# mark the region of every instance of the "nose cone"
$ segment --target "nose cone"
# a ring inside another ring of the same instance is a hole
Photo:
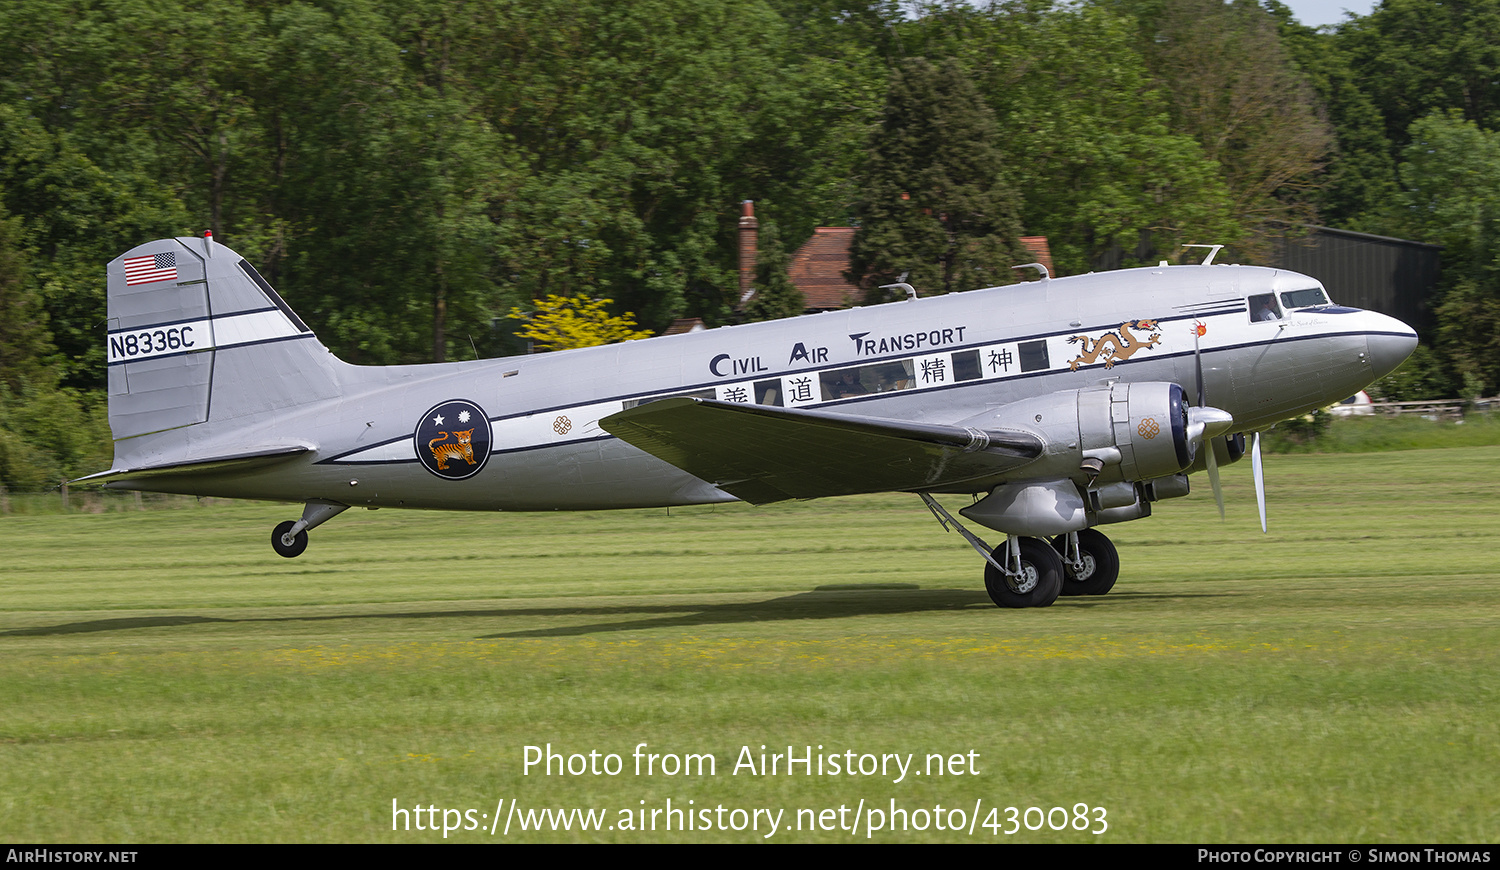
[[[1367,348],[1373,375],[1377,378],[1383,377],[1396,369],[1411,355],[1417,344],[1417,334],[1403,323],[1392,318],[1384,318],[1389,329],[1367,334]]]

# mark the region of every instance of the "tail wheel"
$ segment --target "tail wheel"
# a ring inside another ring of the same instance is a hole
[[[1018,540],[1021,570],[1019,576],[1011,577],[986,562],[985,583],[989,595],[998,606],[1012,608],[1049,606],[1055,601],[1061,591],[1064,573],[1061,557],[1045,542],[1036,538],[1024,537]],[[1002,544],[992,551],[996,561],[1006,564],[1008,559],[1007,544]]]
[[[305,551],[308,544],[308,535],[306,530],[300,531],[294,536],[289,536],[290,531],[295,525],[295,521],[285,521],[274,528],[271,540],[273,548],[278,555],[289,558],[298,556]]]
[[[1086,529],[1078,533],[1080,554],[1084,568],[1075,575],[1065,564],[1061,595],[1101,595],[1107,593],[1113,586],[1118,578],[1119,562],[1117,550],[1111,541],[1103,534],[1094,529]],[[1067,535],[1061,535],[1051,542],[1058,553],[1066,553]]]

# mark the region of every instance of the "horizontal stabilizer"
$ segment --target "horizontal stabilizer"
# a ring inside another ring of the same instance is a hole
[[[309,452],[312,448],[305,445],[270,448],[226,456],[191,459],[165,464],[125,469],[116,469],[91,475],[71,481],[74,485],[98,485],[126,479],[160,478],[178,475],[200,475],[205,473],[246,471],[278,463]]]
[[[628,443],[751,503],[888,491],[932,489],[997,475],[1026,464],[1042,453],[1041,438],[1021,430],[981,431],[962,427],[854,417],[818,411],[733,403],[677,396],[637,406],[600,420],[600,427]]]

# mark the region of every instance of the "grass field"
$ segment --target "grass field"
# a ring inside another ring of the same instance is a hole
[[[1271,535],[1259,532],[1246,462],[1225,470],[1230,520],[1221,524],[1206,491],[1160,506],[1152,519],[1110,527],[1124,566],[1115,592],[1034,610],[1000,611],[984,595],[978,557],[954,534],[944,534],[913,495],[778,505],[577,514],[489,515],[352,511],[317,530],[304,557],[286,561],[271,554],[268,530],[295,507],[250,505],[0,517],[0,840],[70,842],[443,841],[429,826],[451,808],[449,841],[758,841],[770,833],[764,813],[742,832],[699,825],[748,823],[754,810],[783,811],[771,841],[1285,842],[1484,843],[1500,838],[1500,570],[1494,557],[1500,498],[1491,481],[1500,446],[1337,456],[1283,456],[1268,460]],[[846,756],[965,756],[962,768],[907,775],[814,775],[734,771],[745,746],[758,764],[764,752]],[[524,747],[550,744],[555,753],[621,757],[619,775],[525,772]],[[520,831],[525,809],[605,809],[601,831]],[[642,742],[646,753],[713,755],[715,773],[635,773],[632,752]],[[1026,830],[1048,809],[1065,830]],[[866,831],[877,807],[897,830]],[[669,802],[708,816],[657,815]],[[498,803],[511,832],[488,831]],[[392,830],[394,800],[413,830]]]

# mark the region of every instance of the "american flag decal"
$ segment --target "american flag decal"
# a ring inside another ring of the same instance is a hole
[[[178,278],[175,261],[175,252],[165,252],[151,255],[127,258],[123,261],[127,286],[171,280]]]

